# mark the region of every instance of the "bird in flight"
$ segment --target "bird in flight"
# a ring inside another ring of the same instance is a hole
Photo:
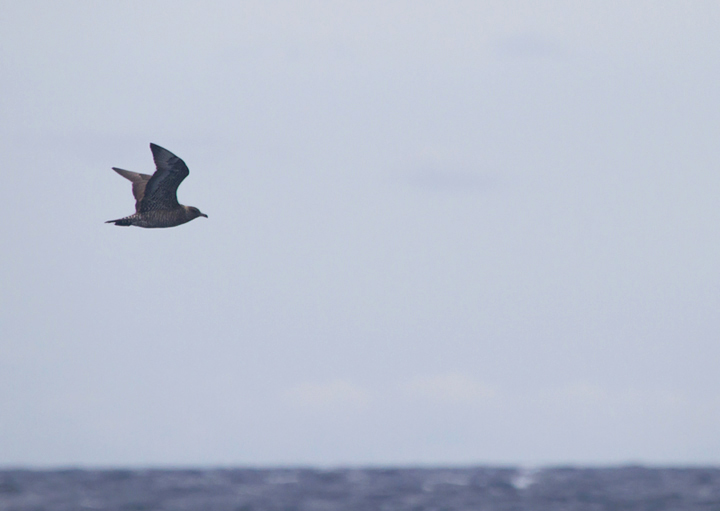
[[[179,204],[177,198],[177,189],[181,183],[189,174],[189,170],[184,161],[169,151],[151,142],[150,146],[156,167],[156,171],[152,176],[112,167],[114,171],[132,182],[132,189],[136,202],[136,212],[130,216],[105,222],[121,226],[128,226],[133,225],[146,228],[161,228],[172,227],[183,224],[201,216],[207,218],[198,208]]]

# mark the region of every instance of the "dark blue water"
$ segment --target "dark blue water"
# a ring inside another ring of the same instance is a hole
[[[52,471],[0,470],[0,511],[160,510],[239,511],[436,510],[568,511],[572,510],[613,511],[707,510],[720,511],[720,468],[670,469],[654,469],[639,467],[601,469],[551,468],[533,471],[508,468],[423,469],[231,469],[209,470],[56,470]]]

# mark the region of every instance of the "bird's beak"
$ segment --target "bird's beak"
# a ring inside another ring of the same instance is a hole
[[[208,218],[208,215],[207,215],[203,213],[201,213],[200,216],[207,218]]]

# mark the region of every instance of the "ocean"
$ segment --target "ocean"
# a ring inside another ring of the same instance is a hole
[[[624,511],[705,510],[720,511],[720,468],[653,468],[630,466],[610,468],[550,468],[534,469],[482,467],[472,468],[344,468],[328,469],[294,468],[255,469],[251,468],[195,469],[90,470],[86,469],[44,470],[9,469],[0,470],[0,511],[79,511],[83,510],[170,511],[443,511],[467,510],[488,511]]]

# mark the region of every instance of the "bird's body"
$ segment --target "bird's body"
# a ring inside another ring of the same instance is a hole
[[[153,155],[157,170],[152,176],[116,168],[112,169],[133,183],[132,189],[136,202],[136,213],[120,219],[112,220],[106,222],[121,226],[128,226],[133,225],[146,228],[158,228],[173,227],[190,221],[200,216],[208,217],[193,206],[185,206],[178,203],[176,194],[178,186],[189,175],[189,169],[183,161],[172,153],[161,147],[151,143],[150,147]]]

